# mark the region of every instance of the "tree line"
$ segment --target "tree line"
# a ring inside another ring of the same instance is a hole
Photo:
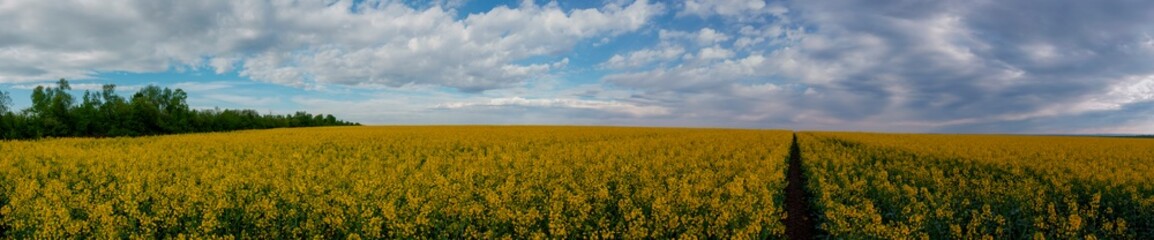
[[[37,86],[31,94],[32,106],[19,112],[11,111],[11,96],[0,90],[0,139],[33,139],[47,137],[110,137],[151,135],[295,127],[360,125],[356,123],[336,119],[333,115],[315,115],[304,112],[297,112],[291,115],[261,114],[253,110],[214,109],[204,110],[191,109],[186,102],[188,95],[181,89],[171,89],[150,85],[139,90],[129,98],[119,96],[113,83],[104,85],[100,91],[85,91],[83,96],[77,99],[68,92],[72,89],[66,79],[60,79],[55,87]]]

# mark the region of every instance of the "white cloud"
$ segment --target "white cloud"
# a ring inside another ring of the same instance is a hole
[[[1109,87],[1107,91],[1096,95],[1080,103],[1062,108],[1064,110],[1071,113],[1080,113],[1090,111],[1094,111],[1117,110],[1131,104],[1147,102],[1154,100],[1154,75],[1147,75],[1145,76],[1130,76]]]
[[[91,91],[95,92],[102,91],[104,84],[96,83],[80,83],[70,82],[69,87],[74,91]],[[20,84],[8,86],[12,89],[32,90],[38,87],[50,87],[54,88],[57,87],[57,83],[43,83],[39,84]],[[134,91],[143,87],[139,85],[124,85],[126,86],[117,85],[115,90],[122,91]],[[73,97],[79,97],[78,95]]]
[[[737,96],[756,98],[757,97],[763,97],[774,94],[778,93],[784,90],[782,87],[776,84],[768,83],[764,83],[762,84],[756,84],[747,86],[735,87],[733,91]]]
[[[213,57],[209,62],[209,64],[213,69],[216,74],[223,74],[228,72],[232,72],[234,70],[237,63],[238,59],[233,58],[221,57]]]
[[[773,74],[766,58],[760,55],[752,55],[740,58],[733,58],[733,52],[723,49],[706,48],[702,50],[697,59],[709,62],[704,62],[692,65],[680,65],[643,71],[611,74],[604,77],[603,81],[614,85],[646,90],[659,91],[677,90],[682,91],[701,91],[724,86],[740,81],[769,76]]]
[[[435,7],[420,11],[408,9],[393,16],[371,12],[344,17],[354,19],[340,25],[352,25],[356,32],[373,32],[381,35],[366,38],[381,43],[361,43],[336,39],[325,47],[309,49],[298,54],[280,54],[287,61],[268,61],[264,64],[246,65],[244,72],[256,78],[294,85],[306,85],[315,83],[371,83],[397,87],[409,84],[431,84],[473,91],[506,87],[547,73],[565,65],[561,61],[539,64],[518,64],[513,62],[532,57],[545,56],[566,51],[580,40],[610,34],[616,34],[635,30],[645,24],[647,20],[660,7],[639,1],[627,6],[608,6],[601,9],[582,9],[566,12],[553,5],[537,6],[528,1],[516,9],[500,7],[484,13],[469,15],[465,19],[455,20],[445,10]]]
[[[747,14],[772,13],[780,13],[785,10],[780,7],[775,7],[767,8],[767,3],[763,0],[690,0],[685,2],[682,10],[677,14],[682,15],[694,15],[702,17],[707,17],[717,15],[728,17],[732,17],[741,16]]]
[[[704,28],[698,31],[695,41],[700,45],[709,45],[718,44],[731,38],[723,33],[718,32],[711,28]]]
[[[716,45],[727,41],[732,38],[727,34],[708,27],[699,29],[697,32],[688,32],[676,30],[661,29],[658,31],[659,39],[663,42],[667,43],[677,41],[689,41],[694,43],[698,46],[707,46]]]
[[[677,45],[664,45],[653,49],[643,49],[631,52],[624,55],[620,54],[616,54],[600,65],[607,67],[617,69],[642,67],[657,62],[665,62],[675,60],[681,57],[685,52],[685,48]]]
[[[218,81],[214,81],[212,82],[184,82],[176,83],[171,85],[172,88],[178,88],[187,91],[209,91],[216,90],[233,88],[240,84],[236,82]]]
[[[238,95],[222,94],[205,94],[204,97],[208,99],[213,100],[236,104],[242,106],[266,106],[276,104],[281,102],[281,99],[277,97],[259,97]]]
[[[662,6],[642,0],[626,4],[610,4],[594,9],[562,9],[555,4],[539,5],[527,0],[516,8],[500,7],[456,20],[454,3],[417,8],[396,2],[365,2],[352,11],[353,1],[205,1],[158,4],[142,0],[120,0],[97,4],[80,0],[72,2],[6,1],[0,12],[0,21],[9,25],[0,32],[0,59],[6,66],[0,68],[0,82],[18,82],[60,78],[91,78],[94,71],[157,72],[184,65],[205,66],[220,74],[234,70],[255,80],[300,87],[329,84],[404,86],[410,84],[442,86],[470,91],[508,87],[563,67],[559,58],[546,63],[521,63],[525,59],[548,56],[568,51],[581,40],[601,38],[634,31],[647,24],[650,18],[661,11]]]
[[[717,46],[702,48],[699,52],[697,57],[702,60],[719,60],[728,59],[734,57],[735,55],[734,51]]]
[[[588,109],[616,113],[627,114],[636,117],[644,117],[666,115],[670,113],[669,109],[659,106],[647,106],[635,104],[613,101],[586,100],[580,99],[561,99],[557,98],[547,99],[528,99],[520,97],[505,97],[501,98],[495,98],[482,102],[455,102],[438,105],[439,108],[455,109],[479,107],[506,107],[513,106],[532,107]]]

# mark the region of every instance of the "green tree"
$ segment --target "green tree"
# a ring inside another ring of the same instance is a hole
[[[10,111],[11,104],[12,104],[11,99],[8,93],[4,91],[0,91],[0,115],[1,115]]]
[[[170,132],[177,133],[191,132],[192,128],[190,124],[191,113],[190,108],[187,104],[187,93],[180,89],[170,90],[166,88],[165,91],[165,102],[166,102],[164,111],[168,118],[168,126],[167,130]]]
[[[126,99],[116,94],[116,85],[112,84],[107,84],[102,86],[102,90],[99,94],[103,103],[99,108],[99,114],[101,123],[104,127],[98,132],[102,132],[104,136],[133,136],[138,134],[131,129],[137,124],[132,117],[131,106],[127,103]]]
[[[49,129],[49,133],[53,136],[71,136],[74,124],[74,119],[70,111],[71,108],[74,102],[74,98],[68,92],[71,88],[68,82],[64,79],[60,79],[57,83],[57,87],[53,90],[54,92],[51,102],[51,116],[57,120],[58,124]]]
[[[14,125],[15,117],[9,110],[11,105],[11,99],[8,93],[4,91],[0,91],[0,139],[10,139],[15,138],[15,132],[16,130]]]
[[[89,91],[85,91],[81,104],[72,110],[73,114],[72,114],[75,118],[74,133],[83,136],[100,136],[105,134],[99,130],[105,129],[103,118],[100,113],[100,109],[103,104],[99,95],[101,93],[93,93]]]
[[[33,106],[29,111],[32,115],[34,122],[40,123],[39,129],[43,135],[50,136],[69,136],[71,132],[71,128],[73,121],[69,111],[73,103],[73,98],[67,91],[72,89],[65,79],[60,79],[57,83],[57,88],[39,86],[34,89],[32,95]]]
[[[104,85],[100,91],[85,91],[79,103],[70,93],[71,87],[67,80],[61,78],[55,86],[38,86],[31,92],[32,106],[18,113],[10,111],[11,102],[8,92],[0,92],[0,139],[25,139],[45,137],[86,136],[132,136],[194,132],[227,131],[249,129],[343,125],[358,125],[354,123],[337,120],[334,116],[301,112],[290,115],[262,114],[254,110],[215,109],[211,110],[192,110],[187,103],[188,95],[184,90],[148,86],[138,91],[129,100],[116,94],[116,85],[110,84]]]

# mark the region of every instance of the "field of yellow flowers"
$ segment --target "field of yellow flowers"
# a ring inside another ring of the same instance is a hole
[[[832,238],[864,239],[1126,239],[1154,237],[1154,139],[1073,137],[886,134],[807,132],[797,135],[815,209],[821,213],[819,228]]]
[[[666,238],[677,237],[732,238],[781,238],[784,234],[782,189],[791,133],[787,131],[587,127],[413,127],[344,127],[250,131],[129,138],[90,139],[76,138],[0,142],[0,238],[255,238],[259,239],[434,238]],[[1088,180],[1132,180],[1109,194],[1129,194],[1140,183],[1148,183],[1147,178],[1116,173],[1107,178],[1088,175]],[[1119,208],[1103,217],[1086,217],[1085,226],[1103,229],[1108,219],[1137,210]],[[1149,199],[1135,199],[1145,201],[1140,204],[1101,202],[1102,206],[1149,206]],[[1082,206],[1057,203],[1060,214]],[[1088,201],[1088,196],[1071,195],[1072,201]],[[1064,198],[1058,191],[1044,196]],[[812,135],[809,142],[822,141]]]

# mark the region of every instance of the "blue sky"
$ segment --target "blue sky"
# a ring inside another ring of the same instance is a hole
[[[1154,1],[1009,0],[764,1],[760,0],[606,1],[187,1],[161,2],[144,0],[56,1],[13,0],[0,3],[0,79],[0,91],[11,92],[17,109],[27,108],[30,88],[67,77],[78,93],[108,83],[117,84],[123,96],[146,84],[187,90],[194,108],[245,108],[271,113],[289,113],[300,110],[371,124],[549,124],[687,126],[921,132],[1090,133],[1154,133],[1154,24]]]

